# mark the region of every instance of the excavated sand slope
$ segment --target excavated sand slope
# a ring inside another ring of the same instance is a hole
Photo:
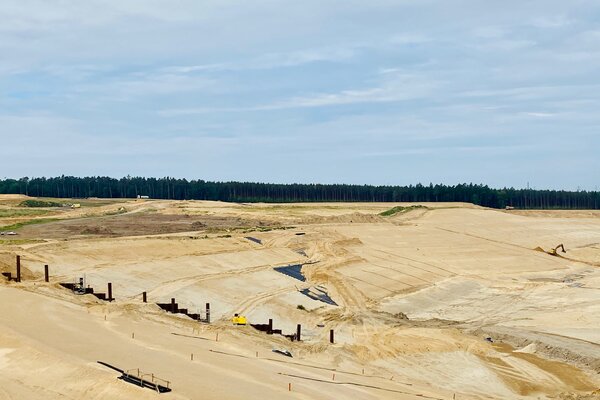
[[[597,398],[593,391],[600,387],[600,212],[497,211],[464,204],[430,204],[388,217],[378,214],[400,204],[314,204],[256,205],[187,201],[82,201],[82,209],[51,209],[26,217],[17,204],[22,198],[0,198],[0,206],[4,211],[0,226],[36,219],[53,218],[45,223],[23,225],[16,236],[0,240],[0,271],[15,273],[15,255],[22,255],[22,283],[0,280],[0,399],[106,398],[243,399],[286,398],[314,399]],[[169,381],[173,392],[160,395],[116,379],[120,374],[95,362],[104,361],[123,369],[138,369]],[[251,323],[265,324],[272,317],[275,327],[290,335],[302,323],[302,343],[260,332],[249,326],[232,326],[229,320],[234,313],[243,313]],[[116,302],[106,303],[90,295],[76,296],[57,283],[77,281],[80,277],[101,293],[111,281]],[[211,303],[211,325],[162,311],[155,303],[167,303],[173,298],[190,312],[204,312],[204,303]],[[302,264],[301,274],[277,272],[274,268]],[[555,256],[545,253],[559,243],[568,250]],[[50,265],[51,283],[43,283],[43,264]],[[293,359],[271,352],[274,348],[290,350]],[[335,344],[329,344],[330,328],[335,332]],[[148,303],[142,303],[142,291],[147,293]]]

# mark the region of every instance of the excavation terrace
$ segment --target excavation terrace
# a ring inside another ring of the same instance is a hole
[[[21,205],[26,196],[0,196],[0,231],[16,233],[0,237],[0,398],[56,399],[65,397],[109,398],[238,399],[288,398],[293,399],[460,399],[595,398],[600,383],[600,212],[587,211],[537,211],[488,209],[463,203],[433,203],[237,204],[195,201],[77,199],[78,207],[44,207],[26,213]]]

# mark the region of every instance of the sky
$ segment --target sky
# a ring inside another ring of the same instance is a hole
[[[483,1],[479,0],[309,0],[297,1],[163,0],[1,0],[0,5],[0,178],[55,176],[146,176],[229,181],[374,184],[383,185],[482,183],[495,187],[531,187],[539,189],[597,190],[600,186],[600,3],[596,0]]]

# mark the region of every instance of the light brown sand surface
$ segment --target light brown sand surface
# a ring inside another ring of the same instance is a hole
[[[15,255],[21,255],[23,270],[20,284],[0,278],[0,399],[95,398],[251,399],[280,398],[321,399],[359,398],[364,399],[584,398],[600,387],[600,214],[596,212],[497,211],[460,203],[436,203],[387,217],[378,214],[400,204],[327,203],[309,204],[236,204],[194,201],[93,200],[77,209],[51,208],[42,213],[24,213],[18,205],[23,198],[0,196],[0,226],[22,223],[15,236],[0,238],[0,272],[15,272]],[[161,395],[116,379],[120,374],[95,362],[104,361],[124,369],[138,369],[170,381],[173,392]],[[302,342],[293,342],[279,335],[268,335],[249,326],[233,326],[229,318],[240,312],[252,323],[264,324],[272,317],[275,327],[290,335],[302,324]],[[81,278],[101,293],[111,281],[116,301],[108,303],[89,295],[77,296],[57,283]],[[203,312],[205,303],[211,303],[211,325],[162,311],[155,303],[167,303],[173,298],[190,312]],[[275,267],[301,264],[305,282],[276,271]],[[562,242],[568,252],[554,256],[545,252]],[[43,264],[50,265],[51,283],[43,283]],[[294,358],[272,353],[273,349],[289,349]],[[328,343],[330,328],[335,331],[335,344]],[[326,295],[332,300],[329,304],[315,298]],[[147,305],[140,300],[143,291],[149,296]]]

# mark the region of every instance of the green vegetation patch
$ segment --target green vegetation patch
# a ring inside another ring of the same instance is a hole
[[[30,225],[40,224],[53,222],[55,221],[59,221],[59,219],[55,218],[45,218],[43,219],[34,219],[26,221],[16,223],[11,225],[5,226],[0,227],[0,230],[5,231],[14,231],[19,229],[25,226]]]
[[[40,243],[44,242],[44,240],[34,239],[0,239],[0,245],[16,245],[16,246],[25,244]]]
[[[27,209],[0,209],[0,218],[22,217],[25,216],[36,216],[48,214],[51,211],[47,210]]]
[[[408,207],[400,206],[396,206],[379,214],[381,216],[387,217],[389,216],[393,216],[393,215],[406,213],[416,209],[427,209],[428,207],[420,205],[413,205]]]
[[[53,207],[61,207],[64,205],[61,203],[48,201],[36,200],[25,200],[18,205],[21,207],[30,207],[34,208]]]

